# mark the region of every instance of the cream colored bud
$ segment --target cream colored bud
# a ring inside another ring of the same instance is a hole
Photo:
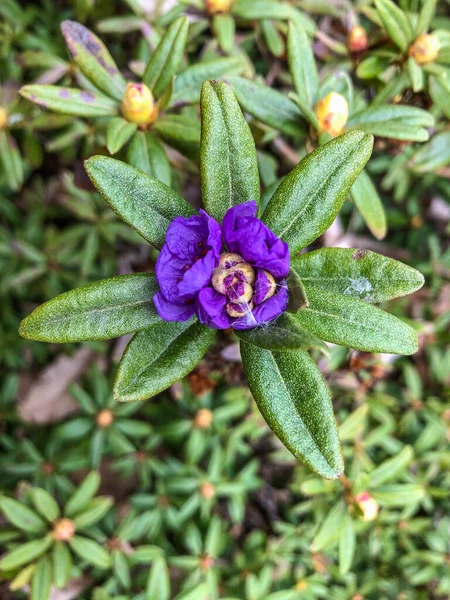
[[[69,541],[73,538],[76,529],[74,521],[67,518],[62,518],[55,523],[53,531],[53,538],[57,541]]]
[[[270,298],[275,294],[277,284],[273,276],[268,271],[264,270],[263,270],[265,275],[267,278],[269,282],[269,287],[267,292],[263,299],[262,299],[260,303],[264,302]],[[255,288],[255,292],[257,291]]]
[[[240,304],[229,302],[226,306],[226,310],[229,316],[234,317],[232,318],[237,318],[241,317],[251,311],[254,307],[254,302],[248,302]]]
[[[207,11],[210,15],[214,15],[220,13],[228,13],[234,0],[205,0],[205,6]]]
[[[0,129],[2,129],[6,127],[8,119],[8,116],[6,111],[4,108],[0,107]]]
[[[315,107],[314,111],[319,123],[319,133],[327,132],[333,137],[340,135],[343,131],[348,118],[348,104],[344,96],[334,92],[331,92],[319,101]]]
[[[213,414],[211,410],[204,408],[198,411],[195,417],[194,422],[195,427],[199,429],[208,429],[211,425],[213,418]]]
[[[226,295],[230,286],[236,285],[240,281],[237,275],[237,271],[242,275],[246,283],[252,286],[255,280],[255,270],[247,263],[243,259],[239,254],[233,253],[223,253],[220,258],[219,266],[214,269],[212,279],[212,284],[215,290],[221,294]]]
[[[419,64],[426,64],[435,61],[440,51],[440,44],[439,40],[435,35],[423,33],[419,36],[409,48],[409,55]]]
[[[101,428],[108,428],[112,423],[114,419],[114,416],[111,410],[107,409],[103,409],[105,410],[100,411],[97,415],[96,421],[98,426]]]
[[[127,83],[121,105],[123,116],[129,121],[137,124],[141,126],[153,124],[158,116],[158,110],[152,93],[149,87],[142,83]]]
[[[216,493],[215,487],[212,483],[206,482],[200,486],[200,493],[203,498],[207,500],[213,499]]]
[[[347,40],[347,47],[351,53],[356,53],[361,52],[367,49],[368,45],[368,37],[366,32],[364,28],[358,25],[357,25],[348,33]]]
[[[361,510],[363,514],[363,521],[371,521],[376,519],[379,511],[379,506],[375,499],[367,492],[363,491],[356,495],[355,499],[358,506]]]

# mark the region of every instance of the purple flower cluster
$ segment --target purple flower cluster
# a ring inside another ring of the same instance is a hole
[[[231,208],[226,213],[222,226],[202,210],[195,216],[189,218],[177,217],[169,226],[164,244],[156,264],[156,274],[160,289],[154,296],[154,303],[161,318],[167,321],[184,321],[196,314],[201,323],[216,329],[250,329],[274,319],[287,309],[288,291],[285,279],[289,271],[290,260],[288,244],[282,241],[256,217],[258,205],[253,200]]]

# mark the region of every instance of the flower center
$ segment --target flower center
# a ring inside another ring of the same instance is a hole
[[[276,284],[271,274],[266,271],[263,271],[265,278],[268,282],[267,291],[262,297],[257,288],[258,280],[254,268],[249,264],[238,253],[221,253],[219,265],[214,269],[212,279],[212,284],[215,290],[221,294],[226,295],[228,299],[226,310],[231,317],[237,318],[241,317],[252,310],[256,303],[261,303],[274,295],[276,288]]]

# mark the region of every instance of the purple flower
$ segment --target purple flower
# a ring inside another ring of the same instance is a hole
[[[256,217],[257,205],[252,201],[230,208],[225,215],[222,227],[201,209],[199,215],[188,218],[176,217],[167,230],[166,241],[156,262],[156,274],[160,289],[154,296],[154,303],[161,318],[168,321],[184,321],[196,314],[201,323],[216,329],[250,329],[274,319],[287,309],[288,291],[285,279],[289,271],[289,246],[282,241]],[[222,239],[222,231],[224,236],[225,248]]]

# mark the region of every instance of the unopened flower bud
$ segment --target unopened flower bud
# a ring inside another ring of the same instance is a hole
[[[226,295],[237,288],[238,283],[246,283],[251,287],[255,280],[255,270],[247,263],[243,259],[239,254],[233,253],[223,253],[220,258],[219,266],[214,269],[211,282],[215,290],[221,294]],[[242,289],[240,296],[245,293]],[[245,292],[248,293],[247,287]]]
[[[56,541],[69,541],[73,538],[76,529],[75,524],[73,521],[67,518],[62,518],[55,523],[53,531],[53,536]]]
[[[6,110],[4,108],[0,107],[0,129],[2,129],[6,127],[8,118]]]
[[[205,0],[205,4],[207,12],[211,15],[214,15],[220,13],[228,13],[232,4],[234,0]]]
[[[319,123],[319,133],[327,132],[333,137],[340,135],[343,131],[348,118],[348,104],[346,99],[341,95],[335,92],[331,92],[316,104],[314,111]]]
[[[208,429],[211,425],[213,418],[213,414],[210,409],[203,408],[198,411],[195,417],[194,422],[195,426],[199,429]]]
[[[226,308],[228,315],[234,318],[239,318],[252,311],[254,307],[254,303],[252,302],[247,302],[240,304],[235,303],[231,302],[227,303]]]
[[[114,416],[111,410],[107,409],[105,409],[100,411],[97,415],[96,421],[98,426],[101,428],[108,428],[112,423],[114,419]]]
[[[439,40],[435,35],[423,33],[419,36],[409,48],[409,55],[419,64],[426,64],[435,61],[440,51],[440,44]]]
[[[356,495],[355,499],[358,506],[361,510],[363,514],[363,521],[371,521],[376,519],[379,510],[379,506],[375,499],[367,492],[363,491]]]
[[[152,124],[156,119],[158,114],[158,110],[152,93],[149,87],[142,83],[127,83],[121,105],[123,116],[129,121],[142,126]]]
[[[366,32],[364,28],[358,25],[348,32],[347,41],[347,47],[351,53],[356,53],[361,52],[367,49],[368,45],[368,37]]]
[[[273,296],[276,290],[277,285],[275,280],[273,276],[267,271],[263,269],[258,269],[257,275],[254,287],[255,294],[254,295],[254,301],[256,304],[260,304],[264,302]]]
[[[206,500],[211,500],[209,499],[215,498],[214,497],[216,493],[215,487],[212,483],[206,482],[200,486],[200,493],[202,497]]]

